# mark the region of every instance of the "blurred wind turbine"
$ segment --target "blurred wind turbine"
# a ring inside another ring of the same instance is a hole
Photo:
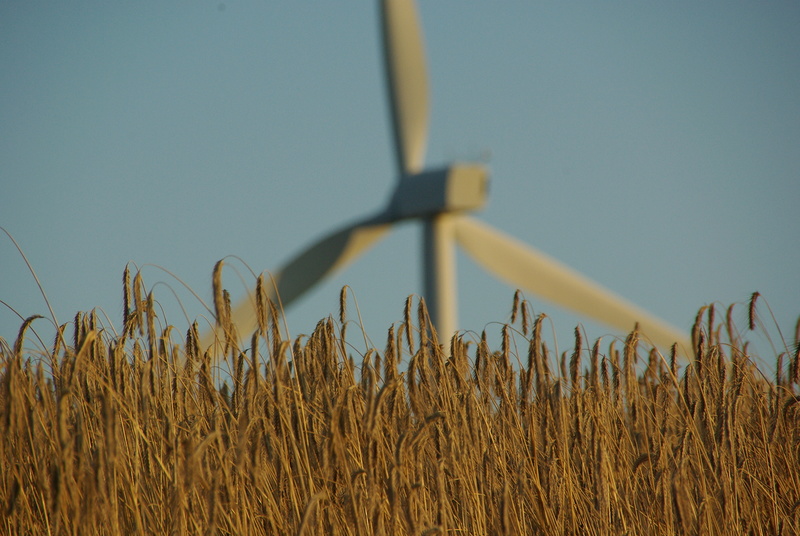
[[[667,349],[677,341],[685,356],[691,347],[686,335],[550,257],[464,214],[482,208],[487,198],[488,172],[484,165],[455,163],[441,169],[427,170],[423,168],[428,132],[428,87],[419,17],[413,0],[382,0],[380,6],[387,83],[399,180],[387,207],[375,215],[362,219],[320,240],[273,274],[273,288],[267,290],[273,300],[279,295],[282,306],[287,306],[322,279],[345,267],[384,237],[394,224],[407,219],[420,219],[423,226],[424,296],[432,322],[443,337],[450,337],[457,327],[455,248],[456,242],[485,269],[511,284],[529,291],[546,300],[628,333],[638,323],[643,336],[656,345]],[[251,294],[232,310],[230,321],[243,336],[252,333],[257,325],[255,297]],[[203,347],[208,347],[214,340],[207,336]]]

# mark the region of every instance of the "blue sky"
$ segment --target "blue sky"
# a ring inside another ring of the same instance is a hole
[[[128,261],[140,266],[170,322],[183,331],[187,325],[172,288],[192,319],[205,311],[161,266],[174,273],[210,303],[211,272],[216,261],[234,254],[257,272],[275,268],[325,233],[384,206],[395,180],[375,2],[36,2],[13,0],[0,3],[0,224],[17,239],[36,271],[62,324],[78,311],[100,307],[118,328],[122,313],[122,272]],[[509,2],[429,0],[420,2],[431,87],[429,165],[455,160],[485,160],[493,171],[489,203],[479,219],[538,248],[675,325],[688,328],[702,304],[745,302],[754,290],[764,295],[788,339],[800,310],[800,215],[800,5],[795,2]],[[421,290],[419,225],[406,222],[349,269],[313,290],[287,313],[291,334],[309,333],[319,319],[337,311],[340,286],[351,285],[369,336],[382,348],[387,326],[401,319],[404,297]],[[514,291],[459,254],[460,327],[498,332],[496,323],[507,320]],[[11,241],[0,235],[0,298],[23,316],[48,313],[42,297]],[[582,322],[591,338],[610,331],[527,295],[535,310],[552,316],[561,350],[571,348],[574,324]],[[12,341],[21,322],[15,314],[0,304],[0,336]],[[235,271],[228,269],[224,281],[235,297],[243,291]],[[228,263],[253,281],[238,259]],[[747,307],[741,306],[735,319],[744,326]],[[46,320],[33,325],[47,335]]]

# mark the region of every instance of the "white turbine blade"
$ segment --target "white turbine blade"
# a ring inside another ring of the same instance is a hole
[[[683,356],[690,356],[691,346],[688,335],[649,314],[563,264],[534,249],[471,218],[461,217],[456,224],[456,239],[473,258],[486,269],[510,283],[533,293],[546,300],[586,316],[627,333],[631,331],[637,321],[643,336],[657,346],[667,350],[676,341]]]
[[[423,42],[418,13],[413,0],[382,0],[381,5],[381,14],[386,72],[397,160],[400,174],[412,174],[421,171],[424,161],[428,127],[428,91]]]
[[[377,217],[356,223],[323,238],[290,261],[277,272],[272,273],[272,282],[266,281],[265,289],[270,298],[284,308],[290,304],[322,279],[345,267],[370,248],[390,230],[391,224],[385,218]],[[242,337],[249,337],[257,327],[256,302],[254,292],[250,291],[244,299],[231,310],[231,322]],[[225,341],[219,328],[204,335],[201,340],[201,348],[205,349],[212,345],[216,339]]]

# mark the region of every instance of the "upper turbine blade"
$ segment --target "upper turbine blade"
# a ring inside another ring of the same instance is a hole
[[[456,224],[456,239],[472,257],[484,267],[512,284],[536,294],[544,299],[587,316],[626,333],[632,330],[637,322],[643,335],[655,345],[665,349],[677,341],[681,355],[691,356],[691,344],[686,334],[658,319],[588,279],[584,276],[538,251],[471,218],[461,217]]]
[[[279,306],[286,307],[323,278],[342,269],[371,247],[390,230],[391,223],[382,215],[351,225],[328,236],[319,241],[294,258],[277,272],[272,274],[272,283],[268,280],[265,286],[266,292],[273,301],[280,300]],[[257,325],[257,316],[254,293],[252,292],[231,310],[231,323],[236,327],[239,334],[246,337],[253,333]],[[214,332],[205,334],[201,341],[201,348],[205,349],[212,345],[215,337],[224,340],[218,327]]]
[[[428,127],[428,97],[427,78],[422,37],[417,9],[414,0],[381,0],[381,15],[384,49],[384,54],[397,162],[401,175],[417,173],[422,170],[425,155]]]

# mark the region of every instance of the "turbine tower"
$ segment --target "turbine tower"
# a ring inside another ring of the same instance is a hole
[[[398,179],[388,205],[378,213],[355,222],[319,240],[272,275],[273,286],[265,291],[286,307],[322,279],[344,268],[384,237],[394,224],[409,219],[421,219],[423,231],[423,255],[424,295],[432,322],[442,337],[449,338],[457,328],[455,245],[459,245],[486,270],[512,285],[530,292],[543,299],[627,333],[638,323],[644,338],[665,349],[677,342],[683,355],[690,355],[691,346],[687,335],[544,254],[466,215],[483,207],[487,196],[488,171],[482,164],[454,163],[439,169],[425,169],[424,164],[428,132],[428,87],[423,43],[418,14],[414,0],[380,0],[380,13],[385,65]],[[252,293],[233,309],[230,319],[243,337],[251,334],[257,326],[255,300]],[[212,333],[202,342],[206,348],[214,342]]]

